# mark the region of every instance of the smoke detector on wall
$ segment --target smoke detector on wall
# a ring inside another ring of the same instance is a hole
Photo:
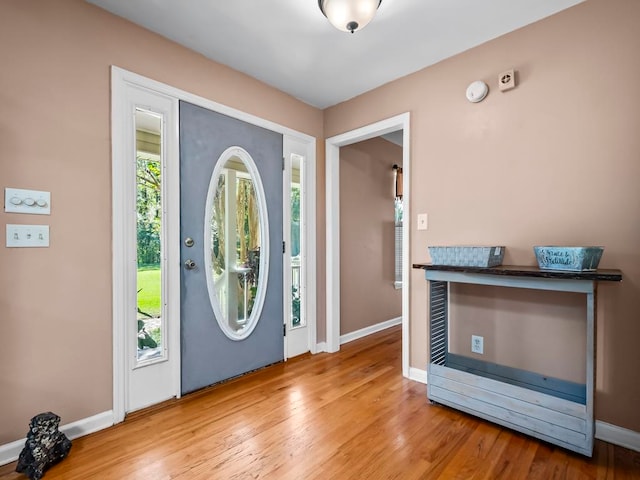
[[[466,91],[466,97],[469,101],[473,103],[477,103],[481,101],[485,98],[489,91],[488,86],[485,82],[479,80],[471,83],[468,87]]]

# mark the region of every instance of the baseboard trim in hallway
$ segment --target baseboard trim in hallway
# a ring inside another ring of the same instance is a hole
[[[340,336],[340,345],[342,345],[367,336],[384,330],[400,324],[402,323],[402,317],[398,317],[383,322],[360,329],[356,331],[345,334]]]

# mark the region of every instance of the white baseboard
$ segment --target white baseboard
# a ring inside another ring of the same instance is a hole
[[[378,332],[394,326],[402,324],[402,317],[398,317],[393,319],[382,322],[347,334],[340,336],[340,345],[353,341]]]
[[[340,336],[340,345],[347,343],[366,336],[383,330],[402,323],[402,317],[398,317],[393,319],[353,332]],[[328,352],[328,345],[326,341],[324,342],[318,342],[316,345],[316,353]]]
[[[26,438],[3,445],[0,445],[0,465],[4,465],[10,463],[14,461],[18,458],[20,452],[25,445]]]
[[[595,421],[595,437],[600,440],[633,450],[639,452],[640,452],[640,432],[636,432],[632,430],[627,429],[600,421]]]
[[[425,384],[427,384],[427,371],[412,367],[410,367],[409,372],[409,379]]]
[[[113,411],[110,410],[60,427],[60,430],[70,439],[74,439],[109,427],[114,424]],[[26,437],[25,438],[0,446],[0,465],[4,465],[17,460],[21,450],[25,447]]]

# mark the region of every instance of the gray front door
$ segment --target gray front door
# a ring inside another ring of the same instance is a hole
[[[181,263],[181,389],[184,394],[282,360],[284,356],[283,328],[282,223],[283,201],[282,167],[283,145],[282,135],[185,102],[180,102]]]

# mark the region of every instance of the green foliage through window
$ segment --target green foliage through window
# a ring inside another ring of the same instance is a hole
[[[139,266],[160,265],[161,249],[160,239],[161,229],[161,179],[160,162],[142,158],[138,156],[136,173],[137,179],[137,262]]]

